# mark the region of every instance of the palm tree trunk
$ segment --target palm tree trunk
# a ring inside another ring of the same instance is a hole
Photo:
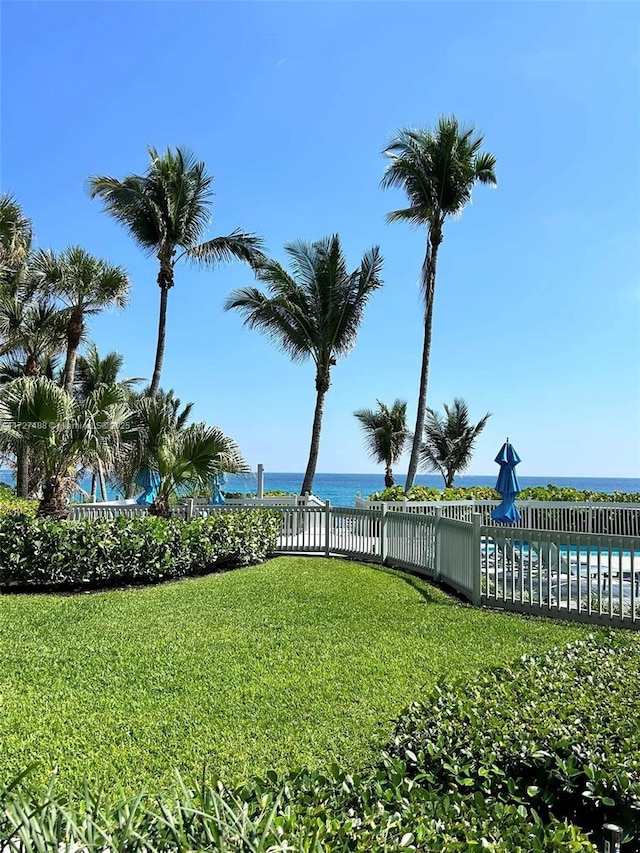
[[[157,279],[161,294],[160,300],[157,345],[153,376],[149,392],[150,397],[155,396],[159,388],[163,363],[165,345],[166,329],[166,322],[168,291],[173,285],[173,268],[170,261],[160,256],[160,269]]]
[[[16,493],[19,498],[28,498],[29,492],[29,451],[28,447],[19,447],[16,453]]]
[[[316,379],[316,384],[317,394],[313,424],[309,457],[308,462],[301,489],[301,495],[311,493],[316,469],[319,450],[322,421],[325,397],[330,384],[329,374],[322,375],[318,375]]]
[[[391,466],[387,466],[385,470],[385,488],[390,488],[394,486],[394,479],[392,470]]]
[[[107,500],[107,493],[105,475],[104,468],[101,460],[98,460],[98,475],[100,484],[101,498],[102,502]]]
[[[424,335],[421,370],[417,413],[411,454],[404,492],[408,493],[413,486],[418,466],[421,445],[423,438],[423,431],[426,411],[427,391],[432,331],[432,325],[436,270],[438,248],[442,238],[441,233],[434,233],[430,232],[423,267],[423,281],[425,301],[425,312]]]
[[[69,509],[67,491],[65,482],[59,477],[52,477],[45,480],[43,488],[43,496],[40,502],[37,512],[37,517],[43,517],[64,518],[68,517]]]
[[[81,314],[74,313],[71,317],[67,326],[67,351],[64,372],[64,377],[63,386],[66,392],[72,396],[74,391],[75,370],[79,345],[82,338],[83,328],[83,319]]]
[[[91,500],[94,504],[96,502],[97,492],[97,478],[95,470],[92,472],[90,494]]]

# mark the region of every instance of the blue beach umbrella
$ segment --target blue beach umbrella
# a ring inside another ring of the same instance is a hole
[[[221,488],[226,482],[224,474],[220,473],[219,474],[215,474],[211,477],[212,495],[210,503],[214,505],[221,505],[225,504],[225,499],[222,493]]]
[[[145,468],[138,473],[134,480],[135,484],[143,488],[144,492],[137,498],[136,503],[142,506],[150,506],[154,501],[157,495],[160,479],[158,475]]]
[[[507,438],[507,440],[494,460],[500,465],[500,471],[495,489],[501,494],[503,500],[491,513],[492,520],[507,524],[516,524],[521,517],[514,498],[521,492],[515,470],[515,466],[521,461],[519,456]]]

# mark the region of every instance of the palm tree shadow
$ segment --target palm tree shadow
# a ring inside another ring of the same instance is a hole
[[[431,579],[420,574],[413,573],[406,569],[398,569],[388,566],[377,566],[378,570],[383,571],[402,581],[414,589],[422,598],[426,604],[437,605],[443,605],[443,595],[448,595],[461,601],[466,601],[458,596],[455,591],[448,588],[444,588]]]

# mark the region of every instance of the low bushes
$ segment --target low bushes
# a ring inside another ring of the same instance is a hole
[[[466,488],[458,487],[443,489],[414,485],[407,495],[408,500],[415,501],[467,500],[473,498],[480,500],[501,500],[499,493],[492,488],[480,486]],[[404,489],[400,484],[371,494],[368,499],[372,501],[404,501],[405,493]]]
[[[399,721],[395,737],[388,751],[389,760],[399,762],[414,783],[457,792],[468,790],[488,804],[498,802],[534,810],[546,821],[552,816],[571,821],[588,830],[598,830],[605,821],[621,824],[636,840],[636,851],[640,837],[640,734],[637,723],[637,710],[640,705],[640,644],[635,636],[611,635],[606,638],[590,638],[535,658],[524,657],[516,667],[491,671],[454,690],[440,689],[428,706],[413,705]]]
[[[68,798],[53,786],[47,791],[31,790],[22,780],[0,792],[0,837],[23,839],[22,851],[55,850],[57,841],[75,842],[88,853],[106,849],[182,851],[208,849],[263,853],[279,851],[382,851],[542,853],[595,853],[594,841],[604,819],[619,822],[627,829],[624,851],[638,850],[640,827],[640,736],[635,719],[640,695],[638,639],[634,636],[610,635],[577,642],[569,646],[451,686],[443,686],[423,705],[414,705],[398,721],[395,735],[375,767],[353,776],[334,765],[327,774],[306,770],[280,777],[273,772],[231,790],[213,777],[188,786],[179,781],[172,792],[113,803],[83,788]]]
[[[264,559],[274,548],[281,521],[278,514],[267,509],[216,515],[188,522],[150,517],[123,517],[65,522],[33,518],[27,515],[0,516],[0,588],[62,588],[95,587],[132,583],[154,582],[213,571],[230,566],[247,565]]]
[[[16,497],[13,488],[4,483],[0,483],[0,516],[8,516],[25,515],[34,518],[38,507],[38,501],[27,500]]]
[[[526,487],[519,493],[518,500],[577,502],[640,503],[640,493],[625,493],[617,491],[612,493],[577,490],[571,487],[563,487],[550,484],[546,486]],[[479,500],[501,500],[501,496],[495,489],[484,486],[458,487],[443,489],[414,485],[406,497],[411,501],[468,500],[472,498]],[[375,492],[367,497],[372,501],[403,501],[405,496],[405,490],[400,484],[381,491]]]

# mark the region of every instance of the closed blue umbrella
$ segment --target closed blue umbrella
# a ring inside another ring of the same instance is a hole
[[[135,484],[143,488],[143,493],[137,498],[136,503],[142,506],[150,506],[154,501],[157,495],[160,479],[158,475],[145,468],[138,473],[134,480]]]
[[[225,498],[220,488],[227,482],[223,474],[215,474],[211,477],[212,495],[210,503],[214,505],[221,505],[225,504]]]
[[[514,500],[520,492],[520,488],[515,470],[515,466],[521,461],[519,456],[507,438],[507,440],[494,460],[500,465],[500,471],[495,489],[501,494],[503,500],[491,513],[492,520],[507,524],[516,524],[521,517]]]

